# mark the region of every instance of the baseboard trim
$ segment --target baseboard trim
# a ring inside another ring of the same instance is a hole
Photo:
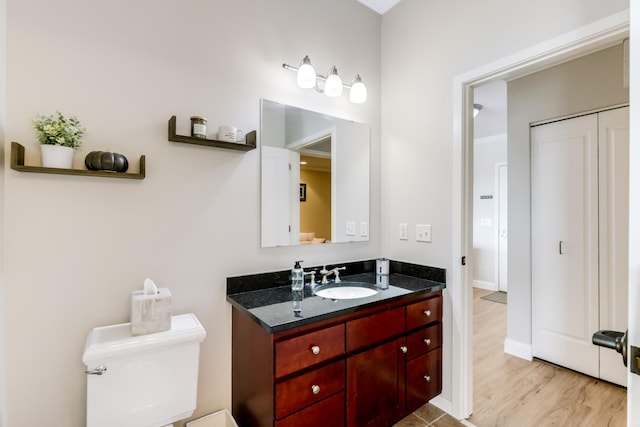
[[[473,287],[482,289],[494,291],[498,291],[498,289],[497,285],[493,282],[477,280],[473,280]]]
[[[449,414],[452,414],[452,401],[446,399],[441,396],[443,395],[440,394],[429,401],[429,402],[443,411]]]
[[[446,399],[441,396],[443,395],[438,395],[429,401],[430,404],[432,404],[443,411],[455,418],[452,414],[452,407],[453,409],[452,401]],[[476,427],[475,425],[464,419],[459,420],[462,424],[468,427]]]
[[[511,355],[530,361],[533,359],[532,352],[532,345],[516,341],[506,338],[504,342],[504,352]]]

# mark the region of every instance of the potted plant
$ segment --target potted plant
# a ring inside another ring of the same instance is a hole
[[[73,157],[74,149],[78,148],[82,143],[81,139],[86,130],[75,116],[68,117],[57,111],[54,115],[46,116],[38,114],[32,122],[38,139],[41,144],[42,163],[44,167],[71,168],[73,163]]]

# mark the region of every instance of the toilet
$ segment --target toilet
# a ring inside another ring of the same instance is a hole
[[[169,426],[174,422],[191,416],[196,407],[197,387],[200,342],[205,338],[206,332],[193,313],[171,316],[171,327],[168,331],[132,337],[130,323],[94,328],[87,337],[82,359],[87,369],[87,409],[86,413],[87,427],[154,427]]]

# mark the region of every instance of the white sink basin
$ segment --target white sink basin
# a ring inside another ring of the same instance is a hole
[[[356,284],[350,284],[346,283],[341,285],[337,285],[333,284],[326,287],[322,287],[314,292],[314,294],[323,298],[338,300],[345,299],[357,299],[372,296],[378,293],[378,291],[370,285],[364,284],[360,285]]]

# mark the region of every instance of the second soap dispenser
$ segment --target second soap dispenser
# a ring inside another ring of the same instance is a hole
[[[291,283],[292,291],[302,291],[304,287],[304,271],[300,264],[302,260],[298,261],[295,261],[295,264],[291,272]]]

